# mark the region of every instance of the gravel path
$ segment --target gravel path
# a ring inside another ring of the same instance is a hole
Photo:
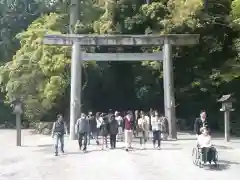
[[[157,180],[207,180],[235,180],[239,179],[240,161],[240,139],[236,139],[229,143],[224,143],[221,138],[215,139],[214,142],[219,152],[219,169],[211,169],[207,167],[201,169],[193,165],[191,155],[191,151],[195,144],[194,137],[186,134],[179,134],[179,138],[183,140],[163,142],[162,146],[163,150],[153,150],[150,141],[146,150],[140,150],[137,138],[134,141],[134,150],[129,152],[123,150],[123,143],[118,143],[118,149],[101,151],[99,146],[94,143],[88,147],[89,153],[83,153],[78,150],[77,141],[69,141],[66,137],[66,143],[65,154],[58,157],[53,156],[52,140],[49,136],[39,135],[32,135],[29,130],[23,130],[23,147],[15,147],[15,131],[11,130],[0,130],[0,180],[64,180],[73,180],[77,179],[88,180]]]

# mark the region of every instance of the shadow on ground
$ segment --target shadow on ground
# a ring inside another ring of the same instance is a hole
[[[6,178],[10,178],[19,174],[19,172],[10,172],[12,173],[0,174],[1,176]]]
[[[0,162],[0,164],[4,164],[5,166],[17,163],[22,161],[24,159],[21,157],[14,157],[13,155],[13,157],[6,159],[2,159]]]
[[[105,150],[99,149],[95,149],[93,150],[88,150],[85,152],[84,152],[81,150],[72,152],[70,151],[71,152],[66,152],[66,155],[73,155],[78,154],[79,155],[86,154],[90,153],[104,151],[102,152],[107,151],[109,150],[107,149],[103,149]]]
[[[139,148],[134,148],[131,150],[129,151],[139,151],[137,150],[142,151],[157,151],[172,150],[181,150],[184,148],[176,147],[164,147],[160,149],[154,148],[147,148],[143,149]]]
[[[38,145],[23,145],[20,147],[52,147],[54,145],[52,144],[42,144]]]
[[[204,169],[212,171],[221,171],[226,170],[230,168],[231,168],[232,165],[239,165],[239,163],[237,162],[223,160],[219,160],[217,166],[213,165],[206,165]]]
[[[177,140],[182,140],[191,141],[196,141],[196,137],[191,137],[193,138],[178,138]],[[176,141],[176,140],[172,140],[172,141]],[[170,140],[169,139],[169,141],[170,141]]]
[[[124,147],[116,147],[115,149],[107,148],[104,147],[103,151],[101,148],[101,146],[97,146],[96,144],[96,149],[92,149],[88,150],[85,152],[81,151],[83,150],[75,151],[65,151],[64,155],[65,154],[66,155],[70,154],[68,155],[75,154],[84,154],[89,153],[102,151],[103,152],[110,151],[121,150],[125,150]],[[53,153],[54,151],[53,145],[51,144],[52,145],[40,146],[36,146],[39,147],[43,147],[34,151],[35,152],[40,152],[49,153]]]

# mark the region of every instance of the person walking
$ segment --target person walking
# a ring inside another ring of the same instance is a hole
[[[114,115],[113,114],[110,118],[109,124],[109,128],[110,140],[111,149],[115,149],[116,147],[116,138],[118,131],[118,126],[119,128],[118,124],[118,121],[116,120]]]
[[[209,126],[208,128],[208,122],[206,118],[207,114],[206,116],[206,111],[204,110],[203,109],[200,113],[200,117],[198,118],[196,118],[194,126],[194,130],[196,134],[196,136],[202,135],[201,134],[200,128],[201,129],[203,127],[205,127],[208,131]]]
[[[91,111],[88,113],[87,120],[89,124],[88,137],[88,145],[90,145],[91,139],[93,139],[94,132],[96,128],[96,125],[94,116],[93,116]]]
[[[83,152],[86,152],[87,150],[87,139],[89,128],[89,123],[87,119],[85,114],[83,113],[82,113],[80,118],[77,120],[75,128],[77,129],[75,130],[77,135],[78,135],[78,139],[79,149],[82,150],[83,150]],[[82,145],[83,145],[83,149],[82,149]],[[82,142],[83,140],[83,143]]]
[[[168,126],[168,122],[167,118],[163,115],[159,118],[161,118],[161,139],[163,140],[167,140],[169,131]]]
[[[134,113],[135,121],[134,126],[135,132],[135,136],[138,137],[138,120],[140,117],[140,112],[137,110],[136,109]]]
[[[98,141],[99,132],[99,128],[97,126],[97,118],[96,117],[92,115],[92,120],[91,118],[90,125],[91,135],[94,140],[95,140],[97,145],[99,145],[99,139]]]
[[[148,140],[153,139],[152,129],[151,120],[151,116],[152,116],[154,111],[153,111],[151,108],[147,114],[146,112],[145,119],[146,117],[149,123],[148,137]]]
[[[116,111],[115,114],[115,118],[118,123],[118,128],[117,141],[123,141],[123,119],[118,111]]]
[[[64,153],[64,135],[67,134],[68,134],[67,127],[64,121],[63,122],[63,117],[60,113],[58,116],[57,114],[57,120],[58,121],[54,122],[52,130],[52,137],[54,140],[55,156],[58,156],[58,147],[60,141],[61,148],[61,152]]]
[[[160,144],[161,146],[161,117],[160,119],[159,115],[157,111],[154,111],[153,116],[151,118],[151,122],[153,137],[153,146],[155,149],[156,140],[157,142],[157,148],[160,149],[161,149]]]
[[[141,149],[145,149],[145,145],[148,139],[149,127],[149,117],[146,115],[142,113],[140,118],[138,120],[138,125],[139,131],[140,141]]]
[[[97,112],[95,118],[96,124],[96,128],[95,137],[97,145],[101,144],[99,142],[100,129],[101,123],[100,116],[100,112]]]
[[[132,148],[131,145],[132,145],[132,141],[133,131],[134,125],[133,118],[131,112],[128,112],[124,119],[124,125],[125,141],[125,150],[127,151]]]
[[[107,139],[107,137],[109,133],[109,128],[108,115],[106,115],[102,113],[100,116],[99,120],[100,122],[100,135],[102,138],[102,150],[104,149],[104,145],[105,143],[105,147],[108,148]]]

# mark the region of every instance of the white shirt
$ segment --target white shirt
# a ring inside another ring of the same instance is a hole
[[[207,147],[211,147],[212,146],[211,141],[211,136],[209,135],[204,135],[202,134],[198,136],[197,143],[200,147],[200,148]]]
[[[203,124],[203,127],[205,127],[206,118],[202,118],[201,116],[201,120]]]
[[[123,118],[120,116],[116,116],[115,120],[116,119],[118,123],[118,125],[121,125],[123,121]]]
[[[160,130],[161,127],[159,126],[161,126],[160,117],[154,116],[156,117],[151,117],[151,123],[153,132],[154,131]]]
[[[100,127],[103,121],[103,118],[101,117],[100,116],[97,120],[97,128],[101,128]]]
[[[148,122],[148,124],[150,120],[149,116],[144,116],[144,117]]]
[[[146,116],[143,118],[138,119],[138,124],[140,127],[141,128],[145,131],[148,131],[149,129],[149,118],[150,117]]]

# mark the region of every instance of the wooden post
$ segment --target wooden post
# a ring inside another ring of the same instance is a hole
[[[73,45],[72,50],[71,69],[71,85],[70,104],[70,138],[71,140],[75,140],[76,139],[75,128],[75,123],[81,112],[81,94],[82,84],[81,80],[82,80],[81,74],[82,76],[81,69],[82,71],[81,64],[81,48],[80,43],[76,42]]]
[[[74,42],[72,46],[71,67],[71,84],[70,105],[70,137],[71,141],[76,139],[75,128],[75,123],[81,111],[81,97],[82,81],[81,83],[82,78],[81,76],[82,72],[81,61],[81,47],[80,43],[76,42]],[[70,11],[70,23],[69,30],[71,34],[75,34],[74,29],[77,22],[80,18],[79,7],[80,0],[71,0]]]
[[[17,113],[19,114],[16,114],[16,144],[17,146],[21,146],[21,114]]]
[[[172,139],[177,139],[176,124],[175,105],[174,85],[173,84],[173,71],[172,52],[172,46],[168,38],[166,38],[164,42],[163,49],[163,64],[164,70],[163,68],[164,74],[164,99],[165,115],[168,121],[169,127],[169,138]]]
[[[22,106],[21,102],[16,101],[14,104],[14,108],[13,112],[16,116],[16,144],[17,146],[21,146],[21,114],[23,113]]]
[[[228,142],[230,141],[230,112],[235,110],[232,108],[232,104],[235,100],[232,96],[232,94],[227,94],[225,95],[224,95],[217,101],[222,103],[222,109],[221,107],[220,111],[224,112],[224,127],[225,141]]]
[[[224,114],[224,120],[225,134],[225,141],[228,142],[230,141],[230,111],[225,111]]]

